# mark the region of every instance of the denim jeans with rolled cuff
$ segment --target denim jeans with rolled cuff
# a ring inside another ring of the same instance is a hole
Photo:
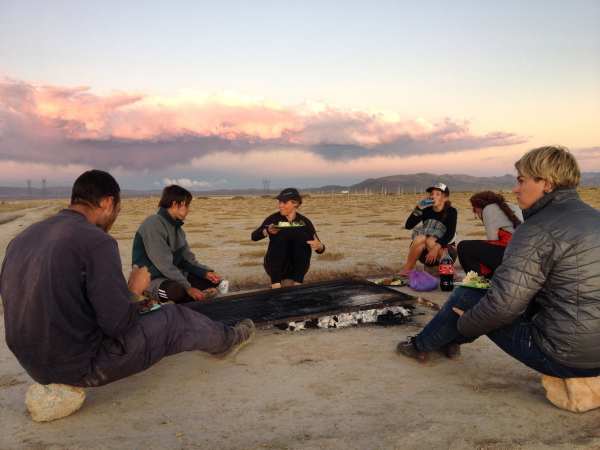
[[[592,369],[582,369],[568,367],[552,359],[543,352],[536,343],[532,334],[534,326],[526,316],[522,316],[511,324],[488,333],[487,336],[506,353],[531,368],[541,373],[560,378],[584,377],[600,376],[600,368]],[[451,343],[463,344],[471,342],[475,339],[462,336],[457,329],[457,324],[459,317],[451,308],[455,307],[465,311],[476,305],[485,294],[485,290],[457,287],[452,293],[442,308],[415,338],[414,345],[420,351],[427,352],[436,351]]]

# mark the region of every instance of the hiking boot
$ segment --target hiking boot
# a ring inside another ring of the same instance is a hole
[[[443,351],[447,358],[451,359],[455,359],[459,358],[461,354],[460,345],[455,343],[451,343],[444,347]]]
[[[213,355],[219,358],[224,358],[233,356],[238,353],[240,349],[250,342],[256,333],[256,329],[252,320],[248,319],[244,319],[236,324],[233,328],[234,334],[234,338],[232,343],[228,349],[221,353],[215,354]]]
[[[428,361],[429,356],[427,352],[423,352],[418,350],[415,345],[415,341],[414,337],[410,336],[405,341],[398,343],[396,348],[396,352],[405,356],[415,359],[420,363],[424,363]]]

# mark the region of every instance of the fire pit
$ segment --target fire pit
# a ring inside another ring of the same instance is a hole
[[[215,320],[233,324],[244,318],[250,318],[260,327],[283,324],[282,328],[286,328],[294,330],[309,327],[334,328],[355,324],[377,322],[392,322],[404,321],[410,314],[410,310],[416,302],[416,298],[390,288],[373,283],[363,279],[349,278],[301,285],[287,288],[264,290],[222,297],[211,301],[185,304],[189,307]]]

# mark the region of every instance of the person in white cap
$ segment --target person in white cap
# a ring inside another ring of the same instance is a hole
[[[399,274],[406,275],[415,268],[417,261],[429,266],[436,266],[446,251],[455,261],[456,257],[455,239],[457,219],[457,210],[451,206],[449,199],[450,192],[448,186],[443,183],[439,182],[427,188],[428,198],[419,201],[406,222],[405,228],[413,231],[412,240],[407,258]]]

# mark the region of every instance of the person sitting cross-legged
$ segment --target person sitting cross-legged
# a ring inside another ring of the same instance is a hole
[[[147,267],[151,275],[149,294],[151,298],[162,301],[172,301],[176,303],[181,303],[204,300],[217,294],[217,287],[223,278],[210,268],[198,262],[187,242],[185,233],[182,227],[189,212],[192,199],[191,193],[181,186],[171,185],[164,188],[157,213],[150,216],[142,223],[135,234],[132,253],[132,264],[141,267]]]
[[[397,352],[425,362],[431,352],[446,349],[448,356],[457,355],[456,345],[470,342],[485,334],[507,354],[540,373],[557,378],[594,377],[600,375],[600,252],[600,212],[582,201],[576,190],[580,177],[580,171],[574,156],[562,147],[542,147],[528,152],[514,165],[519,173],[514,191],[525,220],[516,230],[504,254],[503,260],[491,280],[491,286],[487,291],[462,287],[456,288],[442,308],[418,335],[398,344]]]

